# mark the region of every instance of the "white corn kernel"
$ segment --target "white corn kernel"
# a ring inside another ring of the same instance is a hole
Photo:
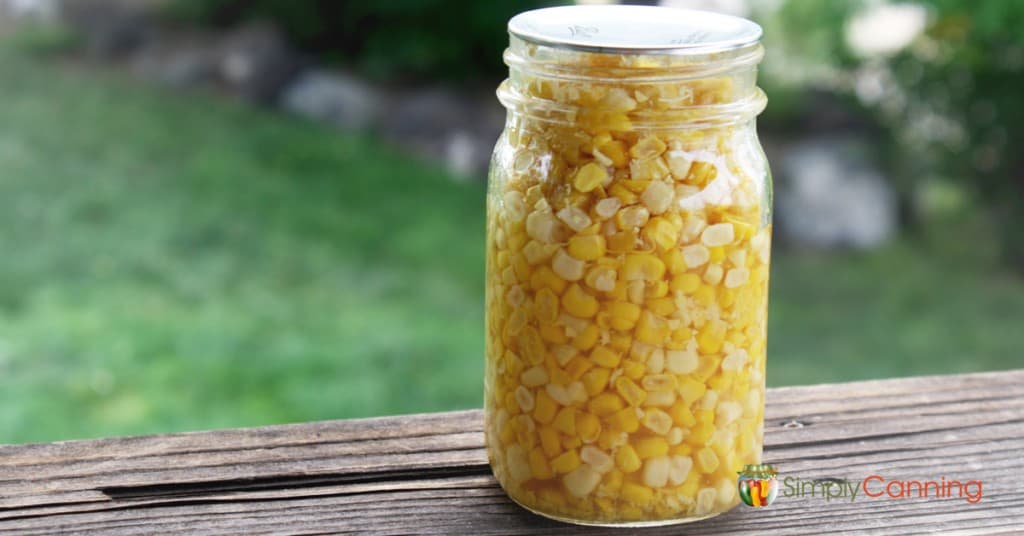
[[[621,207],[621,200],[616,197],[609,197],[598,201],[595,205],[595,211],[598,216],[603,219],[611,218]]]
[[[667,407],[672,405],[675,403],[677,396],[675,391],[670,390],[668,391],[659,391],[649,392],[644,402],[644,406],[650,406]]]
[[[704,219],[696,216],[690,216],[686,221],[683,226],[680,239],[685,243],[694,241],[702,233],[706,226],[706,223]]]
[[[552,352],[560,366],[566,366],[578,353],[578,349],[571,345],[565,344],[563,345],[559,345],[553,348]]]
[[[719,223],[707,227],[701,234],[701,240],[707,247],[714,247],[723,246],[731,243],[735,237],[733,225],[730,223]]]
[[[505,459],[509,470],[509,474],[513,481],[524,481],[531,478],[532,474],[529,463],[527,454],[524,448],[518,444],[513,444],[506,449],[506,453]]]
[[[510,190],[504,194],[504,213],[511,221],[516,222],[522,221],[526,214],[526,208],[524,198],[521,192],[514,190]]]
[[[679,427],[672,427],[666,437],[669,444],[673,446],[681,443],[685,437],[684,431]]]
[[[730,424],[742,415],[743,409],[739,403],[734,401],[723,401],[718,404],[716,411],[716,425],[723,426]]]
[[[728,254],[729,259],[732,264],[737,267],[742,267],[745,265],[746,261],[747,250],[743,249],[735,249]]]
[[[696,510],[696,515],[703,515],[711,512],[713,508],[718,495],[716,488],[703,488],[697,493]]]
[[[508,303],[514,307],[517,307],[522,304],[525,299],[525,293],[520,285],[515,285],[507,292],[506,297]]]
[[[587,401],[588,395],[584,384],[580,381],[576,381],[567,386],[567,392],[571,403],[581,404]]]
[[[734,268],[729,270],[725,277],[725,288],[736,288],[746,283],[749,279],[749,270],[744,267],[740,268]]]
[[[546,384],[548,381],[548,374],[544,366],[540,365],[537,365],[523,372],[520,379],[522,384],[528,387],[537,387]]]
[[[688,456],[676,455],[670,459],[669,481],[674,485],[680,485],[685,481],[693,465],[692,459]]]
[[[703,280],[710,285],[717,285],[723,280],[724,270],[720,264],[710,264],[704,272]]]
[[[665,212],[671,204],[673,197],[673,189],[667,183],[660,181],[652,181],[641,196],[641,200],[647,208],[651,214],[661,214]]]
[[[717,485],[717,494],[718,502],[721,507],[727,507],[735,500],[737,492],[737,487],[733,480],[728,478],[722,478]]]
[[[546,385],[545,389],[549,396],[559,404],[563,406],[568,406],[572,404],[572,398],[567,388],[561,385],[560,385],[550,383]]]
[[[638,206],[634,205],[621,209],[618,217],[621,223],[624,228],[638,227],[642,227],[648,222],[650,215],[650,211],[644,206]]]
[[[582,210],[576,207],[571,206],[567,206],[557,213],[558,218],[573,230],[578,232],[590,226],[592,222],[589,216]]]
[[[664,487],[668,482],[670,470],[670,459],[666,456],[657,456],[645,460],[643,471],[643,481],[645,485],[654,488]]]
[[[749,355],[745,349],[736,349],[726,355],[722,362],[722,369],[728,371],[736,371],[742,368],[745,363],[749,360]]]
[[[577,281],[583,278],[586,262],[575,258],[568,254],[564,248],[559,248],[554,254],[552,261],[552,269],[558,276],[568,281]]]
[[[525,386],[521,385],[516,388],[514,394],[515,398],[521,410],[528,413],[534,409],[535,400],[532,393]]]
[[[601,480],[601,474],[588,465],[583,464],[563,477],[563,483],[567,491],[575,497],[584,497],[590,494]]]
[[[671,428],[673,423],[672,418],[665,412],[661,410],[652,408],[647,410],[643,416],[642,420],[642,424],[647,428],[656,434],[663,435],[667,434]]]
[[[701,400],[700,409],[705,410],[711,410],[716,407],[719,395],[717,391],[712,389],[708,389],[705,394]]]
[[[660,374],[664,371],[665,363],[665,351],[660,348],[655,348],[647,358],[646,365],[646,369],[649,374]]]
[[[534,239],[544,243],[555,243],[564,240],[564,230],[561,225],[550,212],[542,211],[530,212],[526,219],[526,230],[528,235]]]
[[[706,263],[710,260],[710,250],[703,245],[697,244],[688,246],[682,248],[683,257],[687,267],[692,268],[700,266]]]
[[[686,178],[689,172],[692,162],[683,151],[671,151],[666,154],[666,161],[673,176],[678,180],[682,180]]]
[[[580,454],[581,460],[595,469],[598,473],[605,473],[611,470],[614,466],[614,461],[611,456],[596,447],[589,445],[581,447]]]
[[[685,374],[690,373],[696,370],[698,366],[698,357],[695,351],[689,350],[670,350],[666,352],[666,366],[669,371],[676,374]]]

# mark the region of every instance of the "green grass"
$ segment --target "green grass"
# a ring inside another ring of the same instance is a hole
[[[455,183],[440,170],[364,137],[343,135],[299,121],[207,96],[165,92],[117,77],[27,59],[0,51],[0,346],[0,443],[162,432],[472,407],[480,406],[482,373],[483,185]],[[863,256],[777,255],[773,270],[769,381],[775,385],[1023,366],[1024,282],[964,264],[950,265],[903,242]]]

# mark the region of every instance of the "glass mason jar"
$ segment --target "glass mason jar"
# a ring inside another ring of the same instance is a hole
[[[770,241],[771,185],[767,163],[756,135],[755,117],[765,106],[765,96],[756,86],[756,67],[763,55],[759,26],[744,19],[702,12],[639,6],[573,6],[529,11],[510,20],[510,46],[504,55],[511,74],[497,92],[508,111],[507,124],[494,152],[488,190],[485,422],[487,451],[495,476],[513,500],[538,514],[580,524],[639,526],[676,523],[712,517],[738,504],[738,470],[761,462]]]

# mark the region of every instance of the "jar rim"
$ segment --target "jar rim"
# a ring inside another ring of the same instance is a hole
[[[529,43],[582,52],[616,54],[699,56],[758,46],[763,33],[762,27],[745,18],[706,11],[650,6],[620,5],[575,5],[545,8],[523,12],[513,17],[508,24],[509,34]]]

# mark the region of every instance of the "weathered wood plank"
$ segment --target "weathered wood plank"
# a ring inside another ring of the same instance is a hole
[[[293,533],[358,532],[522,534],[555,530],[578,534],[585,531],[538,518],[511,504],[490,475],[482,445],[482,414],[477,410],[457,412],[155,436],[0,447],[0,533],[102,532],[115,534],[192,533]],[[821,497],[782,497],[769,508],[756,510],[742,507],[698,525],[641,531],[653,534],[719,534],[758,530],[779,534],[955,531],[980,534],[1024,533],[1024,503],[1018,499],[1018,475],[1024,473],[1024,370],[994,373],[914,378],[775,389],[768,391],[765,461],[777,464],[781,477],[849,479],[857,482],[874,473],[888,479],[954,479],[983,481],[983,500],[973,505],[960,498],[826,500]]]

